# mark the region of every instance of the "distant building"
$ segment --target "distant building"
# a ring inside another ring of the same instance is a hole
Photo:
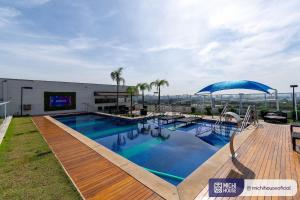
[[[116,111],[116,85],[99,84],[81,83],[65,82],[47,81],[0,78],[0,101],[10,101],[6,112],[10,115],[21,115],[21,103],[22,105],[22,115],[39,115],[60,113],[81,112],[93,112],[97,111],[112,112]],[[122,108],[129,106],[130,100],[127,100],[128,96],[126,92],[128,86],[120,86],[119,101],[119,106]]]

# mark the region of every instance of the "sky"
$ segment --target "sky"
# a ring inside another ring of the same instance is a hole
[[[11,78],[46,80],[114,84],[110,77],[110,72],[120,67],[124,68],[123,76],[127,85],[134,85],[140,82],[149,82],[159,79],[167,79],[171,86],[162,89],[162,94],[193,94],[207,85],[215,82],[231,80],[251,80],[261,82],[279,90],[279,92],[290,92],[289,84],[300,84],[300,0],[230,0],[186,0],[182,1],[174,0],[32,0],[0,0],[0,77]]]

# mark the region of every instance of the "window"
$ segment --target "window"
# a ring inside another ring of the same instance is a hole
[[[95,104],[108,103],[116,103],[116,99],[112,98],[108,98],[110,99],[95,99]]]

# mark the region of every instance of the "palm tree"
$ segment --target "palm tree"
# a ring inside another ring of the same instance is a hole
[[[116,70],[112,72],[111,73],[111,77],[113,81],[116,81],[117,85],[117,95],[116,99],[117,97],[116,105],[117,109],[117,113],[119,113],[119,100],[118,102],[119,98],[119,86],[122,81],[123,85],[125,84],[125,80],[122,76],[122,74],[123,68],[121,67]]]
[[[154,85],[158,91],[158,107],[160,112],[160,88],[164,86],[169,86],[169,85],[168,81],[163,79],[161,80],[157,79],[156,81],[152,82],[151,81],[150,87],[151,89]]]
[[[138,83],[137,85],[138,89],[142,91],[142,104],[144,109],[144,92],[145,90],[150,91],[150,89],[151,89],[149,84],[147,83]]]
[[[133,95],[134,95],[138,93],[138,88],[135,86],[130,86],[127,88],[127,92],[130,96],[131,101],[130,99],[131,104],[130,109],[130,113],[132,116],[132,111],[133,103],[132,105],[133,101],[132,102]]]

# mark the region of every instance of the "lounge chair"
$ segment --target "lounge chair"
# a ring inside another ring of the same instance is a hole
[[[300,124],[296,125],[297,124],[293,124],[290,126],[291,136],[292,140],[293,150],[296,151],[296,140],[299,140],[300,138],[300,131],[294,131],[294,128],[297,127],[300,129]]]
[[[184,116],[180,115],[176,115],[172,116],[168,115],[163,115],[159,117],[160,120],[165,121],[166,121],[167,125],[169,122],[169,121],[174,122],[178,119],[184,118]]]
[[[191,123],[197,122],[198,121],[202,119],[199,117],[184,117],[186,118],[177,119],[176,122],[185,123],[187,125]]]
[[[159,117],[161,118],[159,119],[164,120],[170,120],[184,118],[184,116],[175,115],[175,116],[164,115]]]
[[[287,113],[282,112],[278,111],[274,112],[269,112],[267,113],[263,116],[264,120],[264,121],[274,123],[287,123]]]

